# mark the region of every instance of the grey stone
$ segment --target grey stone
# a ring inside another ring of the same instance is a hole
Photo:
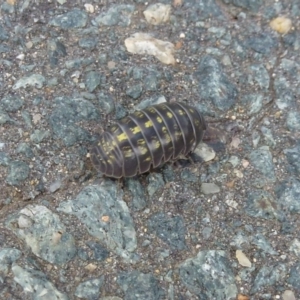
[[[251,163],[255,168],[257,170],[263,175],[271,181],[275,181],[276,179],[275,175],[274,166],[272,159],[272,155],[270,151],[265,147],[260,147],[262,148],[253,151],[249,154],[249,158]]]
[[[148,224],[148,228],[150,232],[154,233],[162,240],[169,245],[172,250],[182,250],[186,249],[185,236],[186,230],[183,219],[181,216],[168,217],[165,213],[160,212],[155,214],[149,217]]]
[[[81,28],[86,26],[87,21],[88,17],[86,13],[86,12],[83,11],[76,8],[64,14],[55,17],[48,23],[53,26],[59,27],[66,30],[71,29]]]
[[[20,250],[13,248],[2,248],[0,251],[0,273],[7,275],[9,271],[9,269],[14,262],[21,257],[22,254]]]
[[[131,178],[127,178],[125,182],[128,189],[132,196],[132,200],[130,204],[132,209],[135,211],[139,211],[145,208],[147,204],[147,200],[145,195],[145,191],[139,180],[138,180]]]
[[[7,216],[6,227],[13,231],[18,237],[22,239],[35,255],[53,264],[63,264],[71,260],[74,256],[76,254],[75,241],[72,235],[67,232],[65,226],[60,220],[57,214],[54,213],[44,206],[38,205],[27,205],[27,206],[14,215]],[[18,223],[18,226],[13,225]]]
[[[103,246],[98,243],[97,243],[93,241],[89,241],[88,243],[87,241],[87,245],[93,252],[93,254],[91,258],[96,260],[99,261],[103,261],[108,257],[109,253]]]
[[[297,111],[290,111],[287,116],[287,126],[290,131],[299,131],[300,129],[300,113]]]
[[[20,97],[16,96],[5,96],[7,97],[3,97],[0,102],[0,106],[3,107],[1,108],[7,112],[15,112],[19,110],[24,104],[24,102]]]
[[[149,98],[143,99],[143,100],[139,102],[139,104],[134,107],[138,110],[141,110],[149,106],[150,106],[166,102],[166,100],[164,96],[162,95],[156,95]]]
[[[115,108],[115,102],[113,96],[109,94],[101,91],[97,95],[97,97],[100,109],[103,113],[107,115],[113,112]]]
[[[98,42],[96,38],[94,37],[95,38],[89,37],[83,37],[85,38],[81,38],[78,43],[81,48],[86,49],[94,49],[97,45]]]
[[[277,48],[278,43],[277,40],[270,35],[265,33],[262,33],[255,36],[253,36],[247,39],[244,43],[246,47],[256,52],[261,54],[266,55],[270,54],[273,49],[274,51],[276,47]]]
[[[66,47],[61,41],[54,39],[50,40],[49,39],[47,43],[49,62],[50,60],[50,64],[54,66],[58,65],[59,61],[59,58],[67,56],[67,52]]]
[[[287,281],[295,290],[300,291],[300,283],[299,279],[300,267],[300,263],[296,263],[296,264],[292,266],[289,275],[289,279],[288,277]]]
[[[207,300],[214,299],[227,299],[227,300],[236,298],[237,292],[237,288],[235,284],[235,276],[231,268],[229,259],[227,257],[225,251],[219,250],[211,250],[209,251],[200,251],[196,257],[190,258],[181,263],[179,269],[179,275],[181,280],[190,292],[199,297],[199,299]]]
[[[9,40],[10,35],[9,34],[1,24],[0,27],[0,41],[4,41]]]
[[[261,249],[262,250],[266,253],[273,255],[278,255],[278,251],[277,253],[266,239],[265,236],[259,233],[258,233],[254,235],[253,234],[251,241],[251,243],[257,246],[257,248]]]
[[[113,4],[106,12],[102,12],[99,16],[95,18],[95,22],[100,26],[103,25],[108,26],[112,26],[116,25],[124,27],[129,26],[131,23],[131,17],[135,9],[135,5],[119,4]]]
[[[227,4],[231,4],[235,6],[247,9],[251,11],[257,12],[262,5],[263,4],[263,0],[223,0],[223,2]]]
[[[59,97],[55,99],[56,107],[53,111],[49,118],[49,122],[54,134],[54,138],[61,138],[66,146],[71,146],[79,141],[91,141],[91,134],[86,130],[76,125],[76,121],[77,122],[84,120],[94,120],[99,118],[99,113],[93,104],[89,101],[81,98],[77,98],[73,99],[66,97]]]
[[[300,181],[294,177],[290,177],[289,179],[283,182],[277,186],[276,190],[276,194],[278,198],[279,203],[290,212],[300,213]]]
[[[25,88],[29,86],[34,87],[40,89],[43,87],[46,81],[45,77],[39,74],[31,74],[33,75],[26,76],[20,79],[14,84],[13,89],[16,90],[21,88]]]
[[[33,158],[34,156],[33,150],[31,148],[27,143],[20,143],[17,148],[16,151],[17,153],[21,153],[25,155],[28,158]]]
[[[27,268],[23,268],[17,265],[13,265],[12,269],[14,276],[14,281],[21,285],[25,293],[29,294],[34,300],[50,300],[54,299],[59,300],[68,300],[69,298],[64,294],[57,290],[55,286],[48,280],[46,275],[39,271],[33,269]]]
[[[124,300],[138,300],[142,299],[153,300],[161,300],[165,299],[165,293],[163,289],[159,285],[157,280],[151,273],[145,274],[138,271],[131,271],[127,272],[124,272],[119,275],[116,282],[120,285],[125,294]]]
[[[122,191],[118,190],[113,182],[107,180],[102,182],[100,186],[88,186],[82,190],[74,200],[65,201],[60,203],[58,210],[70,214],[77,216],[80,220],[87,228],[88,232],[93,236],[98,239],[111,251],[119,255],[127,261],[130,261],[132,255],[130,253],[136,249],[137,245],[136,235],[133,222],[126,204],[122,199]]]
[[[197,71],[195,75],[198,81],[199,96],[207,103],[210,104],[212,103],[216,108],[222,111],[226,111],[233,107],[237,101],[238,93],[237,89],[233,83],[232,84],[222,70],[218,62],[213,58],[209,56],[204,56],[201,60]],[[219,92],[222,91],[222,93]]]
[[[286,266],[282,263],[278,263],[271,266],[263,266],[258,272],[255,278],[253,286],[251,290],[251,293],[255,293],[266,287],[269,287],[275,284],[276,284],[280,283],[278,282],[284,280],[287,274]]]
[[[263,106],[263,95],[261,94],[245,94],[241,101],[245,108],[246,113],[251,116],[253,115],[257,115],[261,110]]]
[[[99,276],[101,277],[97,278],[90,279],[78,285],[74,293],[76,297],[82,298],[90,300],[99,299],[100,294],[100,290],[103,284],[104,280],[104,276]]]
[[[38,144],[45,140],[46,138],[47,140],[50,136],[50,132],[47,130],[43,130],[37,129],[33,132],[34,133],[30,135],[30,139],[33,143]]]
[[[219,186],[213,183],[202,183],[201,185],[201,189],[202,193],[206,195],[218,193],[220,192],[220,190]]]
[[[253,191],[249,192],[247,196],[247,200],[245,204],[245,212],[249,215],[253,217],[267,219],[274,219],[281,220],[283,216],[282,215],[282,211],[280,203],[269,193],[266,191],[260,190],[256,190],[258,191]]]
[[[300,177],[300,145],[298,145],[293,148],[287,149],[286,149],[283,151],[286,156],[287,160],[289,164],[289,171],[290,171],[295,174],[295,175]]]
[[[11,158],[4,152],[0,152],[0,165],[5,166],[9,166],[10,162],[11,162]]]
[[[143,90],[143,88],[142,84],[138,84],[134,85],[130,87],[128,87],[126,91],[126,95],[134,99],[138,99],[142,94]]]
[[[28,177],[30,173],[30,169],[27,163],[20,161],[11,161],[9,165],[9,172],[6,179],[7,183],[11,185],[19,185],[28,178]]]
[[[100,73],[96,71],[91,71],[87,73],[85,77],[85,83],[87,88],[89,92],[93,92],[99,85],[105,83],[105,76]]]
[[[147,178],[148,185],[147,186],[147,191],[150,198],[152,198],[155,193],[165,185],[162,175],[158,173],[150,173]]]

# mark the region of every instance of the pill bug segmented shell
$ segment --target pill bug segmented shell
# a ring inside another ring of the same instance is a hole
[[[106,176],[115,178],[130,177],[147,172],[152,168],[155,168],[171,160],[175,160],[181,156],[185,156],[195,149],[203,137],[206,128],[206,124],[204,118],[195,108],[179,102],[172,103],[163,103],[145,108],[145,109],[135,112],[119,120],[100,136],[98,141],[91,150],[91,160],[96,169]]]

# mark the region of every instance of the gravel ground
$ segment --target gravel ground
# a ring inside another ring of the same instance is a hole
[[[299,0],[163,0],[159,6],[154,1],[134,0],[81,0],[3,0],[1,4],[0,35],[0,191],[0,299],[100,299],[104,300],[137,299],[239,299],[300,299],[300,101],[300,4]],[[223,137],[199,145],[193,156],[194,163],[182,159],[179,166],[168,164],[155,171],[121,181],[104,179],[91,167],[88,152],[97,135],[111,124],[134,110],[164,101],[181,101],[194,106],[203,112],[210,127],[217,128]],[[145,43],[141,54],[133,48]],[[138,38],[145,40],[138,45],[133,42]]]

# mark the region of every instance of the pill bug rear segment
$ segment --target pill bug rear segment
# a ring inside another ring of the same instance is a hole
[[[195,108],[179,102],[172,103],[164,103],[148,107],[142,110],[137,111],[118,121],[107,131],[102,134],[97,142],[91,150],[91,160],[96,169],[106,176],[115,178],[130,177],[150,171],[151,167],[155,168],[171,160],[175,160],[180,156],[185,156],[192,152],[202,139],[207,126],[203,117]]]

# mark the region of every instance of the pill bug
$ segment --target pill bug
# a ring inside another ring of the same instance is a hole
[[[181,156],[187,156],[199,143],[202,139],[205,131],[207,127],[204,119],[197,109],[182,103],[176,102],[172,103],[163,103],[148,107],[142,110],[134,112],[118,121],[102,134],[91,150],[91,160],[95,168],[107,177],[119,178],[124,177],[130,177],[147,172],[152,168],[155,168],[171,160],[175,160]]]

